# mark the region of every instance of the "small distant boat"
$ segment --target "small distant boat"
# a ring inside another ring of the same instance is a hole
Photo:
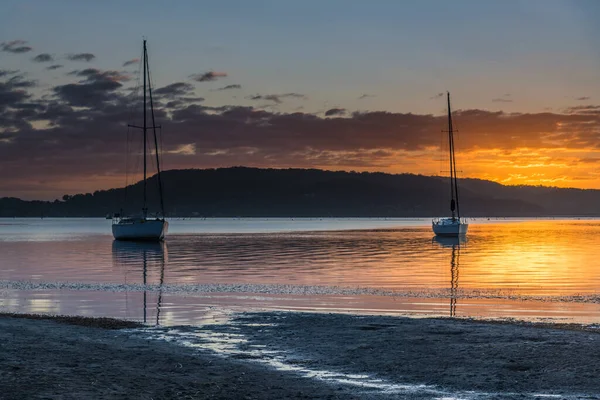
[[[458,189],[458,185],[456,173],[456,168],[455,151],[451,108],[450,101],[450,92],[447,93],[448,117],[448,133],[450,160],[450,175],[451,197],[450,205],[451,217],[440,218],[432,221],[433,232],[438,236],[448,236],[453,237],[466,235],[468,228],[468,224],[460,218],[460,213]]]
[[[143,203],[141,214],[137,216],[122,216],[116,213],[113,218],[112,231],[115,240],[146,241],[160,241],[164,239],[168,229],[168,223],[165,219],[162,184],[160,173],[160,164],[158,144],[156,133],[157,125],[156,127],[152,98],[152,91],[148,66],[148,58],[147,53],[146,40],[143,40],[143,126],[128,125],[129,127],[141,129],[143,132]],[[153,218],[148,218],[147,197],[147,133],[151,128],[154,138],[157,172],[161,210],[161,216],[157,216]],[[152,123],[151,127],[147,127],[147,91],[149,94],[150,111]]]

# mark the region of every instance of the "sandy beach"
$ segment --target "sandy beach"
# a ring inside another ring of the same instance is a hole
[[[418,319],[394,317],[278,312],[236,314],[205,326],[153,327],[107,319],[62,318],[58,319],[34,319],[4,314],[0,319],[0,397],[4,399],[42,398],[57,399],[108,398],[171,399],[375,399],[396,398],[419,399],[455,399],[600,398],[600,337],[594,327],[484,322],[453,319]]]

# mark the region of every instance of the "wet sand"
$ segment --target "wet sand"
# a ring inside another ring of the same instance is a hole
[[[334,314],[285,313],[269,312],[240,314],[226,321],[200,327],[142,327],[134,323],[80,318],[46,319],[17,318],[13,315],[0,315],[0,398],[5,399],[41,398],[59,399],[102,398],[176,399],[363,399],[405,398],[410,399],[450,398],[455,399],[512,399],[549,397],[600,399],[600,336],[594,327],[540,325],[509,323],[493,323],[451,319],[422,319]]]

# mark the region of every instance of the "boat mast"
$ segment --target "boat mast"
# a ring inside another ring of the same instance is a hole
[[[460,218],[459,204],[458,197],[458,190],[456,168],[455,154],[452,118],[452,114],[450,100],[450,94],[451,93],[447,92],[448,116],[448,123],[449,145],[450,156],[451,198],[451,202],[450,206],[452,214],[453,219]]]
[[[146,180],[147,176],[147,168],[146,164],[147,152],[146,147],[147,133],[146,110],[146,73],[147,58],[146,41],[144,38],[143,43],[143,176],[143,207],[142,211],[144,220],[147,216],[147,184]]]

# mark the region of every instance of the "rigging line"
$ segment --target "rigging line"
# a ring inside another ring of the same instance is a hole
[[[152,90],[151,78],[148,60],[148,55],[146,51],[146,68],[148,72],[148,85],[150,101],[150,105],[152,121],[152,125],[155,148],[156,163],[158,184],[159,188],[159,192],[161,211],[163,218],[165,217],[165,212],[163,196],[163,189],[161,175],[159,153],[158,141],[157,139],[155,118],[153,105]]]
[[[135,99],[136,99],[139,92],[140,84],[141,63],[138,63],[137,74],[136,82],[134,87],[129,96],[128,103],[128,116],[127,121],[131,122],[131,124],[134,124],[134,113],[136,105]],[[131,128],[128,125],[127,131],[127,135],[126,139],[127,143],[126,147],[125,168],[125,172],[126,178],[124,194],[124,205],[127,205],[128,189],[130,184],[129,177],[130,159],[129,161],[131,148],[130,147],[131,134],[132,134]]]
[[[130,133],[130,129],[128,126],[127,130],[126,145],[125,169],[126,179],[124,193],[124,204],[127,204],[127,199],[129,180],[128,174],[129,168],[129,153],[130,149],[129,148]]]
[[[447,113],[448,135],[449,157],[450,178],[451,210],[453,219],[455,215],[454,204],[455,200],[454,199],[453,173],[453,159],[452,155],[453,151],[452,132],[451,106],[450,103],[450,95],[448,91],[447,96]]]
[[[440,181],[444,183],[445,177],[442,172],[446,163],[446,155],[448,154],[446,150],[446,140],[445,135],[443,130],[441,130],[439,136],[440,143],[439,148],[440,153],[439,154],[438,162],[439,166],[438,171],[439,171],[438,176],[440,177]],[[439,200],[438,205],[439,209],[438,213],[443,213],[444,208],[444,204],[447,204],[442,195],[438,197]],[[445,109],[443,109],[441,113],[445,114]]]
[[[456,134],[457,140],[459,143],[460,141],[460,134],[461,130],[460,130],[459,126],[456,121],[453,121],[453,124],[455,128],[454,130]],[[462,172],[460,173],[464,172],[460,170],[456,172]],[[458,177],[456,174],[456,178],[458,181]],[[455,156],[455,161],[456,159],[456,154]],[[459,156],[458,158],[460,158],[460,153]],[[458,191],[458,187],[457,185],[457,189]],[[461,165],[463,165],[462,162]]]
[[[161,149],[164,149],[163,141],[162,126],[158,128],[159,136],[159,142],[160,148],[161,150],[159,154],[160,160],[161,165],[164,165],[164,150]]]
[[[456,204],[457,210],[457,215],[460,220],[460,209],[459,196],[458,179],[456,167],[456,148],[454,142],[454,131],[453,134],[453,149],[454,169],[455,189],[457,205]],[[455,131],[457,131],[456,128]]]
[[[460,219],[460,213],[458,191],[458,186],[456,176],[456,162],[455,157],[454,134],[452,122],[452,115],[450,101],[450,94],[448,91],[448,111],[449,131],[451,151],[450,153],[451,161],[451,172],[454,180],[452,189],[456,198],[456,213],[458,218]],[[454,210],[453,212],[453,218],[454,216]]]
[[[155,147],[157,155],[157,170],[163,162],[163,155],[162,148],[163,150],[162,133],[162,126],[156,126],[154,119],[154,113],[153,115],[154,136],[155,142]],[[148,62],[147,67],[148,80],[149,84],[150,93],[153,86],[154,86],[151,71],[149,65],[149,54],[147,53]],[[160,146],[157,140],[156,130],[157,128],[159,133],[160,139],[159,137]],[[151,103],[151,109],[153,113],[154,109],[152,104],[153,100],[152,95],[150,99]]]
[[[141,182],[141,178],[139,173],[141,164],[142,160],[142,155],[140,151],[133,151],[133,154],[135,161],[133,168],[133,170],[137,172],[133,174],[131,185],[134,188],[133,192],[135,195],[138,191],[137,187],[139,187],[139,183]],[[138,136],[134,146],[135,149],[139,149],[143,139]],[[131,135],[134,137],[135,139],[135,135]]]

